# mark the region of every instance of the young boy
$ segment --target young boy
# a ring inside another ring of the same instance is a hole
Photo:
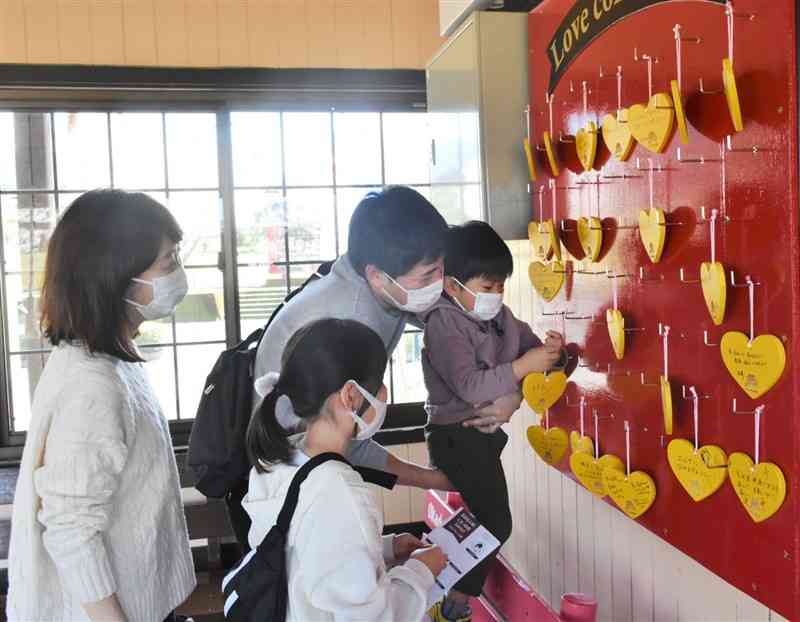
[[[461,494],[470,511],[503,544],[510,535],[512,524],[507,487],[500,456],[509,437],[499,427],[510,415],[491,417],[495,410],[508,411],[507,402],[521,403],[520,383],[528,373],[547,371],[565,363],[563,336],[550,330],[544,343],[502,303],[504,284],[513,271],[512,256],[506,244],[487,223],[470,222],[450,230],[446,251],[444,294],[439,302],[421,316],[425,323],[423,361],[424,378],[429,395],[426,406],[429,417],[426,435],[432,465],[443,471]],[[493,554],[465,576],[442,602],[436,604],[430,613],[434,622],[471,620],[468,598],[479,596],[494,558]],[[506,408],[495,408],[505,401]]]

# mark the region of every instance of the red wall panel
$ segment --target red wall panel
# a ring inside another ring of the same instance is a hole
[[[700,77],[708,90],[721,89],[721,61],[728,49],[725,8],[712,2],[677,0],[659,4],[624,18],[591,42],[565,73],[553,94],[553,125],[556,141],[617,109],[617,82],[600,76],[600,68],[613,77],[618,65],[623,69],[623,107],[648,101],[647,64],[634,61],[634,49],[660,59],[653,67],[654,92],[669,92],[669,81],[677,76],[673,26],[680,24],[685,38],[700,37],[701,43],[683,42],[683,89],[689,121],[690,144],[681,148],[683,158],[711,160],[701,164],[677,161],[678,133],[663,154],[653,154],[638,144],[628,162],[619,162],[600,149],[595,172],[581,173],[573,161],[557,177],[557,218],[568,220],[599,212],[607,229],[601,258],[595,266],[634,276],[618,280],[620,308],[629,326],[646,329],[628,336],[625,360],[615,360],[605,324],[605,310],[611,306],[611,282],[603,275],[573,273],[567,286],[551,303],[536,304],[537,332],[561,325],[550,313],[564,310],[597,319],[566,321],[567,339],[586,366],[575,369],[566,394],[572,404],[583,394],[588,399],[587,431],[591,431],[591,410],[598,409],[602,452],[625,457],[624,419],[631,422],[631,466],[654,477],[659,497],[640,523],[750,595],[789,618],[798,619],[798,480],[798,313],[797,108],[795,3],[788,0],[736,0],[735,12],[756,16],[735,18],[735,67],[746,127],[734,133],[723,94],[700,94]],[[700,393],[712,396],[700,404],[700,442],[753,455],[753,416],[732,414],[733,397],[746,412],[763,403],[761,459],[779,464],[788,480],[788,495],[781,510],[763,523],[753,524],[728,481],[713,497],[695,504],[673,476],[665,455],[670,438],[693,438],[692,402],[681,398],[681,385],[695,385]],[[706,310],[699,285],[681,283],[678,272],[684,267],[687,279],[698,279],[700,262],[709,260],[709,226],[700,219],[701,206],[716,208],[731,220],[717,226],[717,256],[742,281],[747,274],[761,284],[755,290],[755,332],[781,336],[787,348],[787,367],[779,383],[757,402],[750,401],[725,370],[718,348],[703,344],[703,330],[715,344],[727,330],[749,331],[748,290],[728,288],[728,311],[723,326],[714,326]],[[548,47],[552,34],[575,3],[571,0],[547,0],[530,14],[531,143],[540,145],[549,121],[545,96],[550,78]],[[669,228],[662,262],[651,265],[635,230],[639,209],[649,206],[649,173],[635,169],[637,156],[645,168],[649,158],[663,170],[654,174],[654,204],[668,211],[668,221],[681,224]],[[650,382],[656,381],[664,365],[658,322],[670,325],[670,370],[675,408],[675,435],[664,437],[658,389],[641,386],[640,373]],[[532,217],[539,219],[538,189],[544,188],[545,218],[551,216],[551,199],[544,153],[538,150],[539,180],[532,185]],[[550,411],[550,423],[571,430],[578,429],[578,411],[563,400]],[[559,143],[562,164],[575,157],[573,144]],[[720,162],[720,145],[730,133],[732,148]],[[588,114],[584,114],[582,82],[588,85]],[[640,266],[653,281],[639,281]],[[557,467],[569,474],[566,457]],[[574,248],[567,233],[561,237]]]

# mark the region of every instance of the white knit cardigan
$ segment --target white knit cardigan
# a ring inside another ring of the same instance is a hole
[[[179,480],[167,423],[141,365],[100,354],[92,356],[83,346],[62,344],[51,353],[34,394],[31,419],[14,500],[10,546],[7,614],[9,621],[66,621],[87,620],[82,603],[99,601],[115,593],[129,621],[159,622],[190,595],[196,583],[181,499]]]

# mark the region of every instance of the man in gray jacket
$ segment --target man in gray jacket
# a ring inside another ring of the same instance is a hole
[[[446,222],[430,202],[412,188],[393,185],[377,193],[370,193],[359,203],[350,222],[347,253],[336,261],[328,275],[309,284],[282,309],[267,328],[257,352],[255,374],[257,378],[269,372],[280,371],[282,354],[289,339],[301,327],[313,321],[325,318],[348,319],[358,321],[373,329],[382,339],[390,356],[400,340],[407,322],[436,303],[441,295],[443,284],[443,255],[448,228]],[[440,471],[400,460],[374,441],[353,441],[348,457],[354,464],[390,472],[398,476],[398,483],[424,488],[451,489],[449,481]],[[289,419],[280,423],[290,430],[298,423]]]

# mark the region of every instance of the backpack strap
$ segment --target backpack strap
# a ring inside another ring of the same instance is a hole
[[[284,534],[288,534],[290,524],[298,502],[300,487],[313,469],[320,465],[330,461],[338,461],[349,465],[350,463],[342,456],[336,453],[328,452],[316,456],[312,458],[299,468],[291,483],[281,510],[276,521],[276,525]]]

